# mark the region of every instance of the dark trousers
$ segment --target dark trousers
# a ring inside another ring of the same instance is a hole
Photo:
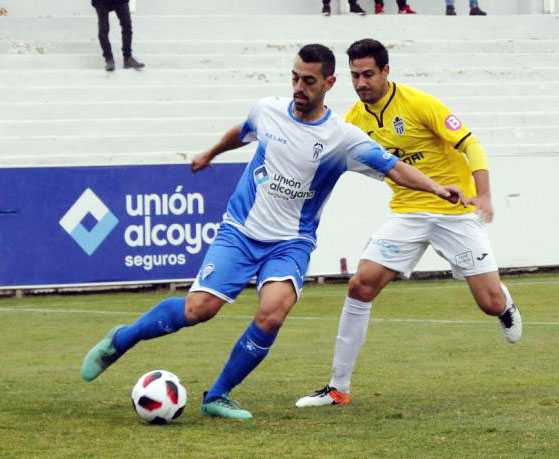
[[[131,49],[132,37],[132,27],[129,6],[127,3],[111,7],[115,12],[120,22],[122,33],[122,50],[124,58],[130,57],[132,53]],[[110,25],[109,22],[109,14],[111,10],[107,5],[96,6],[96,8],[98,19],[98,36],[101,47],[103,51],[103,55],[105,59],[113,58],[109,36]]]

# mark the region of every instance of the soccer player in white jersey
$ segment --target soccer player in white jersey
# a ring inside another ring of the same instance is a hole
[[[480,309],[487,314],[498,317],[505,338],[512,343],[519,341],[523,332],[521,317],[506,287],[502,283],[483,221],[491,221],[493,215],[486,156],[482,147],[466,126],[438,99],[417,89],[388,80],[389,69],[387,49],[379,42],[370,38],[354,42],[347,51],[354,88],[360,98],[345,116],[346,120],[360,128],[379,144],[439,183],[458,183],[470,204],[466,207],[438,199],[434,200],[428,194],[407,189],[387,180],[394,193],[390,205],[392,212],[388,219],[371,238],[361,257],[357,272],[350,280],[348,293],[341,314],[335,347],[331,380],[327,386],[297,401],[298,407],[348,404],[350,400],[349,391],[353,369],[367,332],[372,301],[390,281],[399,274],[408,278],[429,244],[450,263],[455,277],[466,280]]]
[[[296,57],[292,72],[293,99],[267,98],[260,100],[252,109],[244,123],[229,130],[216,145],[196,157],[191,165],[194,172],[207,167],[216,155],[257,140],[258,146],[228,203],[226,215],[216,238],[208,250],[196,279],[186,297],[167,298],[131,325],[115,327],[89,351],[83,362],[81,374],[85,381],[93,380],[139,341],[159,337],[209,320],[217,314],[224,304],[233,302],[252,277],[256,276],[259,303],[254,319],[236,343],[221,373],[204,396],[201,415],[243,420],[253,418],[251,413],[229,398],[229,394],[264,358],[272,345],[283,322],[300,295],[310,256],[316,242],[316,231],[322,209],[340,175],[349,170],[381,179],[386,175],[396,182],[455,202],[463,199],[461,191],[455,186],[441,186],[415,169],[388,153],[356,127],[347,123],[323,104],[325,95],[335,83],[335,59],[331,51],[321,44],[303,46]]]

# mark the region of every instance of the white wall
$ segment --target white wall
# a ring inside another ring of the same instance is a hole
[[[499,266],[504,268],[515,267],[546,266],[559,264],[559,245],[557,241],[559,224],[559,212],[550,198],[554,193],[557,171],[559,167],[559,155],[534,158],[527,155],[510,157],[502,156],[490,157],[493,205],[495,212],[495,221],[487,227]],[[328,268],[327,274],[340,274],[339,259],[346,257],[350,273],[355,271],[361,252],[372,233],[378,228],[389,213],[388,202],[390,198],[390,188],[386,185],[353,173],[349,173],[342,177],[325,209],[319,232],[319,245],[312,258],[311,272],[320,272],[324,266]],[[429,248],[417,267],[417,271],[449,270],[449,264]]]

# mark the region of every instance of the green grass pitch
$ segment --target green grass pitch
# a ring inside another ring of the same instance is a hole
[[[238,336],[245,330],[255,310],[256,294],[249,289],[232,305],[227,305],[214,320],[163,338],[140,343],[96,381],[87,384],[79,379],[80,364],[87,350],[115,324],[129,323],[168,294],[164,291],[131,293],[0,298],[0,457],[133,458],[139,457],[246,458],[298,457],[335,458],[495,458],[559,458],[559,274],[505,277],[524,319],[523,341],[512,346],[503,339],[498,322],[477,309],[465,283],[454,281],[410,281],[391,284],[374,303],[368,339],[357,363],[352,386],[352,403],[347,406],[300,410],[293,404],[300,397],[328,383],[340,307],[345,295],[346,285],[307,285],[267,358],[232,395],[254,414],[254,420],[244,423],[200,417],[201,396],[217,376]],[[189,401],[183,416],[170,426],[143,425],[131,407],[130,391],[139,375],[161,367],[179,375],[188,391]]]

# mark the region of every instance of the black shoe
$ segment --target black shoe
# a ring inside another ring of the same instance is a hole
[[[323,6],[322,11],[322,15],[329,16],[331,15],[331,9],[329,4],[324,3]]]
[[[357,2],[352,2],[354,3],[350,3],[350,12],[351,14],[355,14],[363,16],[367,14],[366,13],[360,6]]]
[[[488,14],[487,13],[483,11],[477,6],[473,8],[472,7],[470,11],[470,15],[479,15],[483,16]]]
[[[113,71],[115,70],[115,66],[114,59],[112,58],[107,58],[106,61],[105,70],[108,71]]]
[[[449,16],[456,16],[455,6],[449,5],[446,7],[446,15]]]
[[[130,57],[124,59],[124,68],[132,68],[137,69],[137,70],[142,68],[146,66],[144,65],[146,64],[138,62],[134,57],[130,56]]]

